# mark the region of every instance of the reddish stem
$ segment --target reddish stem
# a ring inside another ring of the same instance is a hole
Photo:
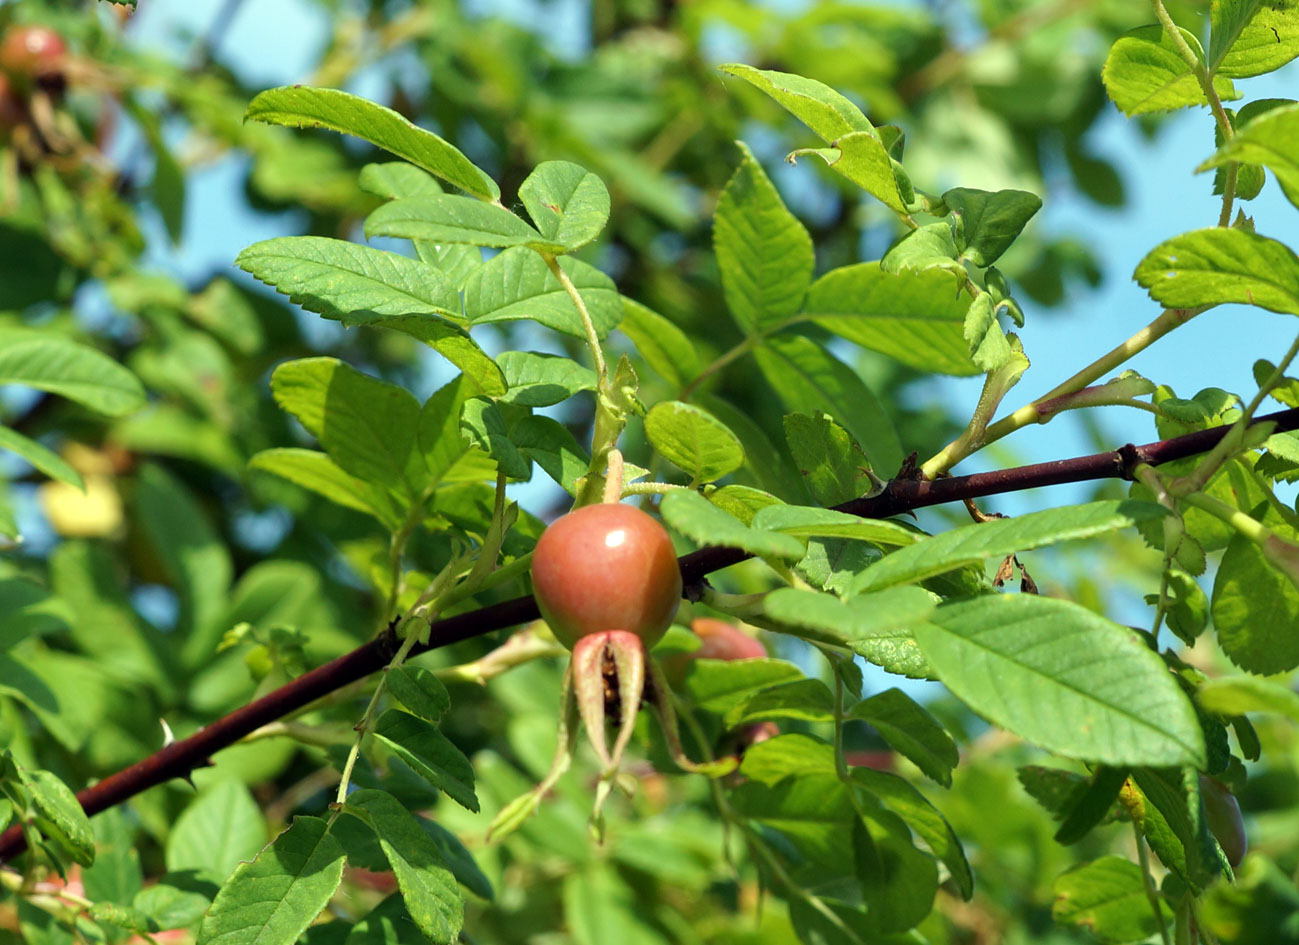
[[[211,754],[231,745],[254,730],[382,668],[390,661],[399,643],[391,633],[385,633],[357,649],[323,665],[83,791],[76,795],[88,815],[93,815],[161,783],[207,765]],[[876,496],[851,500],[835,509],[865,518],[883,518],[922,507],[1057,484],[1112,478],[1132,479],[1133,470],[1140,464],[1157,465],[1210,450],[1232,427],[1222,426],[1140,446],[1126,445],[1114,451],[984,473],[934,480],[894,479]],[[525,596],[434,622],[428,643],[412,649],[411,656],[535,619],[540,615],[533,599]],[[748,554],[733,548],[707,547],[681,557],[680,564],[687,597],[706,575],[748,558]],[[0,835],[0,863],[11,859],[27,847],[21,829],[15,825]],[[1299,429],[1298,407],[1257,418],[1256,423],[1272,422],[1277,432]]]

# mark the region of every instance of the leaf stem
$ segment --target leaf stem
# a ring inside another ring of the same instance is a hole
[[[608,373],[600,341],[585,301],[569,276],[563,269],[555,255],[548,253],[541,253],[548,267],[570,298],[579,316],[586,336],[586,340],[592,356],[601,388],[608,382]]]
[[[1161,902],[1150,871],[1150,862],[1146,843],[1140,827],[1134,820],[1133,824],[1139,864],[1145,893],[1154,913],[1163,945],[1172,945],[1167,926],[1161,907]]]
[[[732,362],[743,356],[765,337],[765,335],[748,335],[733,347],[717,357],[682,388],[678,395],[677,400],[687,401],[700,385],[705,380]]]

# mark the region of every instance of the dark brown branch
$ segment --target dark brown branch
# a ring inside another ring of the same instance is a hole
[[[387,632],[355,650],[321,666],[131,766],[80,792],[77,796],[87,814],[94,815],[156,785],[206,765],[211,754],[234,743],[251,732],[385,666],[396,652],[398,641]],[[1156,465],[1202,453],[1216,445],[1231,427],[1223,426],[1137,447],[1129,444],[1117,450],[1069,459],[933,481],[909,479],[892,480],[880,494],[840,504],[836,509],[865,518],[883,518],[922,507],[1057,484],[1113,478],[1131,479],[1136,464]],[[414,655],[532,620],[539,616],[534,600],[525,596],[434,622],[428,643],[412,650]],[[736,548],[706,547],[679,559],[685,586],[689,589],[707,575],[750,557]],[[26,848],[21,829],[13,827],[0,836],[0,862],[10,860]],[[1299,429],[1299,408],[1257,418],[1256,423],[1272,422],[1278,432]]]

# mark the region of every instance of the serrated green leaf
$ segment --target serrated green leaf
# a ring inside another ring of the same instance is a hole
[[[484,200],[497,200],[501,194],[497,185],[456,148],[435,134],[416,126],[393,110],[342,91],[298,86],[288,86],[265,91],[256,96],[249,105],[245,118],[273,124],[301,127],[322,127],[362,138],[435,175],[457,187]]]
[[[812,278],[814,257],[811,239],[804,227],[785,206],[776,189],[746,145],[740,141],[741,162],[719,197],[714,224],[713,243],[724,294],[730,311],[742,329],[751,333],[777,325],[797,312]]]
[[[1299,102],[1273,108],[1242,124],[1233,136],[1220,146],[1215,154],[1196,168],[1197,172],[1224,166],[1234,161],[1250,165],[1263,165],[1272,171],[1287,198],[1293,204],[1299,207]],[[1296,41],[1299,45],[1299,28],[1296,28]]]
[[[1073,868],[1057,878],[1053,885],[1055,900],[1052,907],[1052,916],[1058,923],[1081,926],[1105,942],[1122,943],[1144,940],[1155,934],[1172,919],[1172,912],[1161,899],[1158,904],[1163,923],[1157,922],[1151,908],[1140,866],[1124,857],[1106,856]]]
[[[1236,534],[1230,540],[1216,574],[1211,600],[1211,613],[1219,645],[1234,664],[1247,671],[1262,674],[1280,673],[1299,666],[1299,639],[1293,630],[1299,623],[1299,592],[1288,578],[1269,564],[1259,546],[1242,535]]]
[[[531,247],[541,252],[562,253],[567,248],[545,238],[521,218],[501,206],[458,195],[441,194],[404,198],[385,203],[370,213],[365,222],[365,237],[385,236],[436,243],[455,243],[490,248]]]
[[[712,482],[738,469],[744,463],[744,452],[738,438],[722,423],[701,407],[679,401],[661,401],[650,410],[644,420],[645,435],[658,453],[689,474],[695,483]]]
[[[557,331],[585,340],[586,334],[572,299],[539,255],[525,248],[516,248],[500,253],[477,269],[465,283],[465,311],[472,324],[523,319],[531,319]],[[623,313],[623,304],[612,280],[597,269],[574,258],[564,257],[559,260],[560,267],[570,278],[586,305],[598,336],[603,338],[618,325]]]
[[[150,886],[144,888],[135,896],[132,904],[134,908],[149,917],[159,929],[187,928],[195,925],[206,911],[217,891],[216,884],[199,880],[192,871],[176,873],[166,873]]]
[[[63,396],[107,416],[123,416],[145,405],[145,392],[136,376],[113,359],[93,348],[48,332],[7,326],[0,328],[0,384],[20,384]]]
[[[1161,518],[1166,514],[1162,507],[1152,503],[1129,500],[1106,500],[1082,505],[1043,510],[1014,518],[1000,519],[956,528],[897,551],[863,573],[853,586],[854,592],[876,589],[919,580],[966,565],[981,563],[1018,552],[1070,540],[1082,539]]]
[[[933,597],[918,587],[892,589],[879,593],[842,601],[832,595],[790,588],[780,588],[768,594],[764,601],[764,612],[774,620],[802,630],[802,635],[824,642],[847,646],[867,660],[891,672],[911,678],[934,678],[934,671],[913,636],[912,628],[924,622],[933,612],[935,605]]]
[[[851,707],[847,716],[868,722],[892,748],[915,764],[926,776],[945,787],[951,787],[951,773],[959,760],[959,754],[952,738],[937,720],[925,709],[899,689],[891,688],[873,695]]]
[[[38,769],[32,770],[20,769],[21,780],[30,798],[36,826],[43,835],[56,842],[59,847],[76,862],[84,867],[91,867],[95,860],[95,838],[88,818],[71,789],[52,772]]]
[[[680,328],[668,319],[638,302],[623,298],[623,318],[618,328],[630,338],[637,350],[653,370],[661,376],[675,390],[681,389],[696,376],[699,370],[698,355],[693,342]]]
[[[989,293],[982,293],[970,303],[964,326],[964,336],[969,348],[971,360],[983,371],[992,372],[1007,365],[1014,356],[1012,346],[997,317],[997,310]]]
[[[968,302],[956,295],[950,275],[936,269],[900,275],[883,271],[877,261],[836,268],[811,284],[802,313],[822,327],[850,341],[882,353],[916,369],[960,376],[975,375],[980,371],[970,360],[962,333]]]
[[[823,410],[849,431],[861,446],[874,469],[884,473],[899,469],[902,459],[901,446],[888,415],[873,393],[857,374],[814,341],[801,336],[770,337],[753,353],[765,378],[790,413],[812,413]]]
[[[915,638],[945,684],[970,707],[994,723],[1060,755],[1114,765],[1204,765],[1204,739],[1193,707],[1162,661],[1136,634],[1068,601],[1028,595],[990,595],[940,607],[928,622],[915,627]]]
[[[1102,78],[1110,98],[1128,116],[1208,104],[1193,73],[1160,25],[1137,27],[1122,36],[1111,47],[1102,71]],[[1230,79],[1220,75],[1214,78],[1213,87],[1223,101],[1239,98]],[[1203,58],[1199,42],[1192,33],[1182,28],[1181,34],[1193,51]]]
[[[885,546],[907,546],[925,538],[923,534],[888,520],[865,519],[835,510],[792,505],[779,505],[767,510],[761,510],[755,517],[753,525],[764,530],[782,532],[802,538],[842,538],[864,541]]]
[[[387,687],[394,697],[415,715],[435,724],[450,707],[450,699],[444,684],[430,671],[420,666],[405,665],[388,669],[385,675]]]
[[[460,431],[468,436],[470,442],[491,457],[508,477],[518,480],[527,480],[531,474],[529,463],[520,453],[508,435],[504,420],[496,403],[485,397],[473,397],[465,401],[460,421]]]
[[[260,810],[244,783],[231,778],[223,778],[205,789],[182,811],[168,834],[165,851],[167,869],[172,872],[192,870],[202,877],[221,884],[240,862],[252,859],[266,843],[266,826]]]
[[[473,770],[463,753],[434,726],[415,716],[401,710],[389,709],[380,716],[374,727],[374,735],[392,749],[394,753],[418,773],[464,807],[475,813],[480,809],[474,790]]]
[[[1211,61],[1217,74],[1237,78],[1246,78],[1274,71],[1299,56],[1299,10],[1293,3],[1261,2],[1257,0],[1227,0],[1214,4],[1210,11],[1214,31],[1211,37]],[[1232,38],[1232,31],[1238,24],[1239,34]],[[1221,32],[1223,40],[1214,41]]]
[[[325,907],[341,881],[344,862],[344,849],[328,831],[326,821],[312,817],[296,817],[292,825],[250,863],[241,863],[220,890],[200,925],[195,945],[291,945]]]
[[[133,830],[128,824],[122,808],[116,807],[100,813],[92,823],[96,846],[95,863],[82,871],[82,879],[87,899],[108,902],[121,906],[131,906],[141,889],[142,879],[139,854],[133,843]]]
[[[537,230],[546,238],[564,246],[571,252],[594,240],[606,224],[610,213],[610,197],[604,182],[596,175],[573,163],[562,161],[548,161],[538,165],[519,187],[519,198],[526,208]]]
[[[877,131],[851,131],[834,140],[833,147],[797,149],[788,156],[791,162],[804,155],[811,154],[823,160],[830,168],[878,199],[897,214],[906,214],[909,199],[914,197],[908,180],[904,188],[898,178],[899,165],[892,160]]]
[[[395,875],[408,913],[422,933],[438,945],[448,945],[456,941],[463,923],[463,903],[454,876],[445,864],[436,843],[399,801],[387,792],[371,789],[362,789],[349,795],[344,810],[360,817],[373,828]]]
[[[960,840],[944,816],[924,795],[909,782],[898,775],[865,767],[855,767],[850,771],[853,781],[888,807],[924,840],[934,855],[948,867],[964,899],[969,900],[973,893],[973,877]]]
[[[385,316],[436,314],[458,319],[462,318],[460,296],[439,269],[418,260],[339,239],[309,236],[290,236],[261,241],[244,249],[235,260],[235,264],[309,311],[352,324],[369,324]]]
[[[470,337],[465,330],[443,319],[431,316],[411,315],[378,320],[369,324],[407,334],[432,348],[461,370],[484,395],[499,396],[506,392],[507,385],[501,369]]]
[[[525,459],[530,459],[543,469],[547,475],[571,495],[576,496],[576,480],[589,472],[590,458],[569,430],[551,417],[529,416],[518,422],[510,431],[510,439]]]
[[[786,415],[783,424],[787,445],[813,499],[825,506],[836,505],[866,494],[874,487],[869,474],[869,460],[851,435],[826,414],[794,414]]]
[[[993,192],[963,188],[955,188],[944,193],[941,198],[952,212],[957,222],[957,239],[961,257],[981,268],[991,265],[1006,251],[1041,207],[1042,201],[1036,194],[1017,190],[1004,190]]]
[[[744,64],[732,63],[719,66],[721,71],[742,79],[769,95],[826,142],[832,142],[846,134],[857,131],[874,131],[873,126],[857,106],[839,93],[819,82],[798,75],[770,70],[760,70]]]
[[[952,272],[963,282],[966,270],[958,259],[959,252],[951,225],[944,221],[937,221],[909,231],[891,247],[880,261],[881,272],[893,275],[924,272],[935,269]]]
[[[491,883],[481,870],[471,853],[454,833],[432,820],[422,817],[416,817],[417,821],[438,848],[440,855],[459,883],[484,900],[491,901],[496,897]]]
[[[0,449],[6,449],[16,454],[37,470],[54,479],[79,489],[85,488],[81,475],[56,453],[37,442],[10,428],[0,425]]]
[[[772,687],[805,679],[804,674],[797,666],[783,660],[769,659],[721,660],[700,658],[691,661],[683,683],[684,690],[694,705],[701,710],[723,715],[742,704],[751,696]]]
[[[1246,676],[1209,679],[1196,689],[1196,701],[1207,711],[1226,716],[1241,715],[1251,712],[1265,712],[1276,713],[1299,721],[1299,694],[1287,686],[1269,680]]]
[[[559,403],[581,391],[596,389],[597,378],[594,371],[568,358],[556,355],[521,351],[507,351],[498,356],[497,361],[509,389],[499,398],[503,402],[528,407],[544,407]]]
[[[249,468],[267,471],[314,492],[342,506],[375,516],[386,525],[394,528],[400,524],[390,502],[380,491],[345,472],[326,453],[302,448],[274,448],[256,453],[249,461]]]
[[[1161,243],[1143,259],[1134,273],[1135,280],[1148,290],[1152,298],[1168,307],[1199,307],[1233,302],[1258,306],[1275,312],[1299,314],[1299,258],[1283,243],[1237,229],[1214,227],[1188,232]]]
[[[802,542],[787,535],[753,529],[693,491],[682,490],[672,492],[665,496],[660,507],[663,518],[672,528],[701,545],[709,545],[738,548],[754,555],[770,555],[795,561],[804,554]]]
[[[392,199],[442,193],[442,187],[432,175],[422,169],[404,161],[365,164],[358,176],[358,184],[363,190],[386,199]]]
[[[732,707],[725,715],[725,724],[729,729],[756,722],[779,719],[793,719],[810,722],[824,722],[834,720],[834,697],[825,683],[816,679],[802,679],[770,686],[752,694],[741,703]]]
[[[405,490],[410,488],[404,477],[415,440],[420,405],[407,390],[361,373],[336,358],[320,357],[284,362],[271,376],[271,390],[278,404],[298,418],[342,470],[364,481],[370,481]]]

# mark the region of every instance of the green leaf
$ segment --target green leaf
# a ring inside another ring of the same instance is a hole
[[[901,446],[888,415],[873,393],[857,374],[814,341],[800,336],[770,337],[753,353],[763,374],[789,412],[812,413],[823,410],[844,426],[860,444],[874,469],[889,472],[900,468],[902,457]]]
[[[422,169],[404,161],[365,164],[358,176],[358,184],[363,190],[389,200],[399,198],[442,193],[443,189],[434,177]]]
[[[899,689],[890,688],[869,697],[853,706],[848,713],[849,717],[869,723],[892,748],[915,764],[926,776],[945,787],[951,787],[951,773],[959,760],[959,754],[952,738],[937,720],[925,709]]]
[[[1010,363],[1015,353],[1007,334],[1002,328],[997,317],[998,311],[990,295],[986,291],[972,301],[968,310],[964,327],[964,336],[968,344],[971,360],[984,372],[994,372]]]
[[[500,253],[476,270],[465,283],[465,311],[472,324],[523,319],[531,319],[557,331],[582,339],[587,338],[580,317],[571,298],[540,256],[528,249],[518,248]],[[560,267],[570,278],[586,305],[598,336],[603,338],[618,325],[623,313],[623,304],[612,280],[597,269],[574,258],[564,257],[559,260]]]
[[[434,313],[458,319],[462,316],[459,295],[439,269],[415,259],[343,240],[309,236],[294,236],[261,241],[244,249],[235,260],[235,264],[307,309],[325,317],[354,324],[370,323],[384,316]]]
[[[826,722],[834,719],[834,698],[826,684],[816,679],[801,679],[772,686],[753,693],[743,702],[732,707],[725,715],[725,725],[730,728],[761,721],[780,719],[793,719],[810,722]]]
[[[196,945],[291,945],[326,906],[341,881],[345,854],[337,839],[330,834],[325,820],[313,817],[295,817],[292,825],[250,863],[240,864],[217,895],[198,930]]]
[[[934,597],[919,588],[899,588],[842,601],[832,595],[791,588],[780,588],[768,594],[764,601],[764,612],[773,619],[801,630],[803,635],[824,642],[847,646],[867,660],[891,672],[911,678],[934,678],[935,673],[913,636],[912,628],[921,624],[934,612]]]
[[[828,143],[852,132],[874,132],[874,128],[858,107],[842,95],[821,83],[798,75],[768,70],[759,70],[744,64],[733,63],[720,66],[719,70],[744,80],[771,97]]]
[[[907,205],[914,196],[908,181],[903,185],[897,176],[901,166],[891,158],[879,134],[875,130],[847,132],[833,142],[834,147],[797,149],[789,155],[789,160],[794,163],[799,156],[810,154],[822,159],[830,168],[878,199],[897,214],[907,213]]]
[[[665,496],[661,504],[661,513],[666,523],[683,535],[701,545],[738,548],[751,554],[796,560],[804,554],[803,543],[787,535],[753,529],[693,491],[682,490],[672,492]]]
[[[109,902],[122,906],[132,906],[141,889],[142,879],[139,854],[133,843],[133,832],[120,806],[99,813],[92,823],[96,848],[95,863],[81,872],[86,896],[91,900]]]
[[[417,446],[424,459],[430,481],[441,482],[464,459],[471,449],[469,441],[461,434],[460,423],[465,401],[471,392],[470,381],[462,375],[445,385],[429,397],[421,409],[417,434]]]
[[[1250,712],[1265,712],[1276,713],[1299,721],[1299,695],[1287,686],[1269,680],[1246,676],[1208,679],[1197,688],[1195,697],[1200,706],[1207,711],[1224,716],[1243,715]]]
[[[712,482],[738,469],[744,463],[744,452],[739,440],[728,428],[703,408],[679,401],[661,401],[650,410],[644,420],[645,435],[658,453],[689,474],[693,483]]]
[[[134,898],[132,906],[147,916],[161,929],[187,928],[195,925],[206,911],[217,890],[217,885],[197,879],[193,872],[169,873],[160,877],[155,883],[141,890]]]
[[[420,409],[419,402],[404,389],[359,372],[336,358],[316,357],[282,363],[271,375],[271,390],[278,404],[297,418],[312,433],[342,470],[362,480],[408,490],[404,477],[415,439]]]
[[[696,393],[691,399],[707,409],[727,426],[740,440],[745,456],[744,470],[751,475],[754,485],[770,494],[802,499],[806,497],[802,479],[786,449],[777,449],[763,428],[750,413],[717,396]]]
[[[597,382],[595,372],[568,358],[556,355],[521,351],[506,351],[496,358],[509,389],[499,398],[503,402],[528,407],[544,407],[559,403],[581,391],[595,389]]]
[[[521,455],[509,436],[500,410],[495,402],[485,397],[473,397],[465,401],[460,422],[460,431],[468,436],[471,443],[489,455],[509,477],[518,480],[527,480],[531,473],[527,459]]]
[[[822,327],[850,341],[879,352],[918,370],[963,376],[980,373],[970,360],[962,329],[969,303],[956,295],[950,275],[937,269],[899,275],[883,271],[877,261],[836,268],[814,282],[808,291],[803,313]]]
[[[1066,541],[1086,538],[1164,517],[1165,510],[1154,503],[1129,500],[1107,500],[1083,505],[1048,509],[1013,518],[1000,519],[956,528],[897,551],[863,573],[853,586],[853,591],[872,590],[915,581],[971,564],[979,564],[1018,552]]]
[[[963,897],[968,900],[973,895],[973,876],[960,841],[952,827],[938,809],[912,784],[898,775],[865,767],[855,767],[850,771],[853,781],[880,801],[896,814],[917,834],[924,840],[934,855],[948,867]]]
[[[510,438],[522,456],[533,461],[545,471],[547,475],[571,495],[576,496],[576,480],[589,472],[590,460],[584,449],[564,425],[549,417],[539,416],[530,416],[522,419],[510,431]]]
[[[4,426],[0,426],[0,449],[6,449],[16,454],[36,469],[53,479],[63,482],[75,488],[84,490],[85,486],[80,474],[56,453],[46,447],[16,431]]]
[[[547,239],[563,245],[570,252],[594,240],[608,221],[610,210],[610,198],[606,186],[598,176],[575,164],[562,161],[549,161],[538,165],[520,186],[518,194],[539,232]]]
[[[1275,312],[1299,314],[1299,258],[1283,243],[1238,229],[1214,227],[1184,233],[1157,246],[1139,264],[1134,274],[1136,281],[1148,290],[1152,298],[1168,307],[1199,307],[1233,302],[1258,306]]]
[[[571,874],[565,878],[562,889],[564,918],[574,945],[658,945],[666,940],[638,916],[641,909],[634,892],[613,868],[606,866],[594,865]]]
[[[1017,190],[1004,190],[993,192],[963,188],[956,188],[943,193],[942,199],[952,212],[956,222],[957,243],[961,251],[960,256],[981,268],[991,265],[1006,251],[1041,207],[1042,201],[1036,194]]]
[[[1143,941],[1155,934],[1172,919],[1172,912],[1161,898],[1158,902],[1162,922],[1156,922],[1145,887],[1141,867],[1128,859],[1116,856],[1107,856],[1073,868],[1056,879],[1053,888],[1056,897],[1052,907],[1053,919],[1062,924],[1080,926],[1105,942],[1120,943]]]
[[[167,838],[165,852],[166,866],[169,872],[192,870],[203,877],[222,884],[240,862],[252,859],[266,843],[266,826],[259,807],[243,783],[232,778],[224,778],[207,787],[185,808],[172,826]]]
[[[880,261],[881,272],[893,275],[924,272],[934,269],[951,272],[962,282],[967,277],[964,268],[957,258],[959,253],[951,225],[944,221],[937,221],[909,231],[891,247]]]
[[[698,355],[693,342],[680,328],[668,319],[632,299],[623,298],[623,318],[618,328],[630,338],[637,350],[653,370],[657,373],[674,389],[680,390],[699,373]]]
[[[1204,739],[1194,708],[1162,661],[1136,634],[1068,601],[1028,595],[990,595],[940,607],[927,623],[914,628],[916,639],[946,686],[969,706],[995,724],[1061,755],[1113,765],[1204,765]]]
[[[1102,78],[1110,98],[1128,116],[1207,104],[1204,94],[1189,66],[1183,61],[1171,39],[1158,24],[1135,28],[1122,36],[1111,47],[1102,71]],[[1223,101],[1239,98],[1230,79],[1215,75],[1212,86]],[[1199,42],[1192,33],[1182,28],[1181,35],[1202,62],[1203,55]]]
[[[435,724],[450,707],[450,700],[444,684],[430,671],[420,666],[405,665],[388,669],[385,675],[387,687],[394,697],[415,715]]]
[[[89,867],[95,862],[95,838],[88,818],[71,789],[50,771],[20,769],[21,780],[30,797],[36,826],[43,835],[55,841],[62,850],[81,866]]]
[[[480,808],[474,790],[473,770],[463,753],[434,726],[419,718],[401,710],[389,709],[380,716],[374,727],[374,735],[391,748],[396,755],[418,773],[468,810],[477,813]]]
[[[416,817],[417,822],[431,838],[437,847],[442,858],[459,883],[484,900],[492,901],[495,897],[491,883],[479,867],[473,856],[456,835],[436,822],[423,817]]]
[[[791,505],[778,505],[759,512],[754,519],[753,526],[770,531],[777,531],[803,538],[840,538],[864,541],[884,546],[905,546],[927,537],[921,533],[892,521],[876,519],[865,519],[835,510]]]
[[[1211,599],[1211,613],[1219,645],[1234,664],[1247,671],[1262,674],[1275,674],[1299,666],[1299,638],[1294,632],[1299,623],[1299,592],[1291,581],[1267,561],[1261,548],[1244,536],[1237,534],[1231,538],[1216,574]]]
[[[437,176],[456,187],[484,200],[497,200],[500,195],[499,187],[485,173],[470,162],[459,150],[433,133],[417,127],[395,111],[342,91],[298,86],[290,86],[263,91],[249,103],[245,118],[273,124],[301,127],[320,127],[360,137]]]
[[[256,453],[249,461],[249,468],[267,471],[314,492],[342,506],[374,516],[390,528],[396,528],[400,523],[390,501],[376,488],[346,473],[326,453],[302,448],[274,448]]]
[[[915,847],[908,827],[898,816],[883,808],[872,809],[862,804],[861,818],[852,824],[852,839],[856,877],[860,883],[870,925],[883,932],[901,933],[916,925],[932,912],[938,885],[938,869],[933,858]]]
[[[794,413],[786,416],[783,423],[786,441],[794,459],[814,500],[826,506],[836,505],[869,493],[874,485],[867,472],[870,468],[869,461],[853,437],[831,418],[823,413],[807,414]]]
[[[124,416],[145,405],[145,392],[135,375],[108,356],[90,347],[49,332],[6,326],[0,329],[0,384],[20,384],[63,396],[107,416]]]
[[[1272,171],[1287,198],[1293,204],[1299,207],[1299,102],[1273,108],[1244,123],[1231,138],[1221,145],[1214,155],[1196,168],[1197,173],[1234,162],[1265,166]],[[1299,41],[1299,28],[1295,35]]]
[[[1246,78],[1274,71],[1299,56],[1299,9],[1291,3],[1263,2],[1259,0],[1226,0],[1210,8],[1214,32],[1211,38],[1210,51],[1218,50],[1209,61],[1215,65],[1217,74],[1237,78]],[[1240,25],[1239,35],[1228,44],[1233,28]],[[1224,33],[1223,39],[1215,43],[1219,32]]]
[[[746,145],[740,141],[741,162],[718,199],[713,235],[714,249],[727,305],[741,328],[751,334],[778,325],[797,312],[811,280],[815,261],[811,239],[804,227],[785,206],[776,189]]]
[[[398,199],[381,205],[368,216],[365,222],[365,237],[385,236],[437,243],[457,243],[489,248],[530,247],[543,252],[562,253],[567,247],[546,239],[522,219],[499,205],[484,203],[474,198],[448,194],[439,194]]]
[[[463,923],[463,904],[455,878],[444,862],[437,845],[412,814],[391,794],[372,789],[362,789],[348,796],[344,810],[359,817],[373,828],[395,875],[407,910],[421,932],[438,945],[449,945],[457,940]]]
[[[369,324],[407,334],[432,348],[461,370],[484,395],[499,396],[506,392],[507,386],[501,369],[470,337],[464,329],[438,317],[413,315],[378,320]],[[352,320],[345,318],[344,322],[350,324]]]
[[[773,687],[805,679],[804,674],[797,666],[782,660],[768,659],[720,660],[699,658],[691,661],[683,683],[685,692],[695,707],[701,710],[723,715],[741,705],[750,697]]]
[[[1054,836],[1056,842],[1065,845],[1076,843],[1098,825],[1107,822],[1128,776],[1129,768],[1098,765],[1095,769],[1089,781],[1084,782],[1067,798],[1062,810],[1063,822]]]

